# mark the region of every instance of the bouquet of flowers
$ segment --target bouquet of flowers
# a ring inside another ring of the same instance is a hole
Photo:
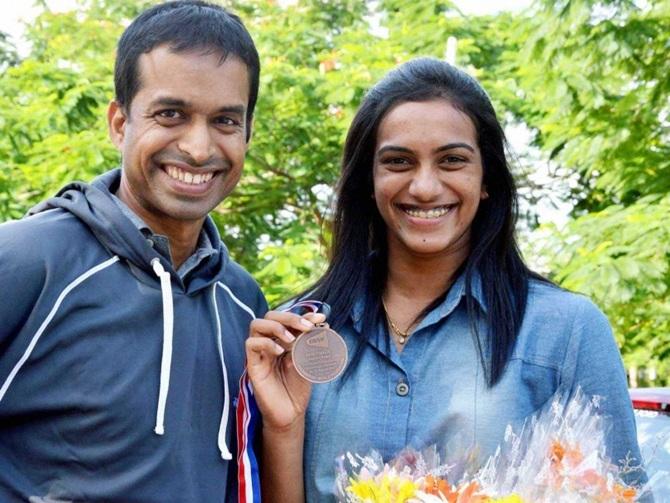
[[[626,474],[641,469],[629,462],[619,466],[612,464],[605,454],[604,428],[603,419],[597,412],[598,398],[587,399],[579,391],[567,404],[558,397],[540,414],[527,421],[520,432],[515,432],[508,426],[502,443],[494,454],[480,467],[473,467],[467,452],[456,470],[454,464],[442,465],[435,448],[420,452],[405,450],[391,462],[385,463],[377,452],[366,454],[347,453],[338,460],[337,491],[339,501],[347,503],[443,503],[551,503],[559,501],[605,503],[631,503],[639,500],[643,492],[622,482]]]

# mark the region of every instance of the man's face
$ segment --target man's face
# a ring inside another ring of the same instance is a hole
[[[231,192],[240,178],[247,146],[246,133],[249,81],[247,68],[241,60],[230,56],[222,64],[218,53],[186,52],[174,53],[166,46],[160,46],[138,58],[140,88],[126,111],[113,101],[108,112],[111,138],[122,153],[123,170],[119,197],[157,232],[159,228],[191,222],[198,223]]]

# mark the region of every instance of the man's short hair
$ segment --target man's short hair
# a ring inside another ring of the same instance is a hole
[[[200,50],[220,54],[222,61],[231,55],[240,59],[247,67],[249,78],[249,99],[247,109],[247,135],[250,135],[250,126],[258,94],[260,66],[259,58],[254,42],[239,17],[219,5],[197,0],[180,0],[166,2],[152,7],[143,12],[126,28],[118,43],[114,76],[116,101],[125,109],[129,111],[132,100],[139,90],[141,85],[138,70],[138,61],[141,55],[149,52],[158,46],[165,44],[174,52],[183,52],[191,50]]]

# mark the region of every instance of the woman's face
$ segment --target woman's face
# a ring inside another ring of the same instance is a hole
[[[488,196],[483,186],[483,168],[474,125],[470,118],[442,98],[423,102],[405,102],[393,107],[383,119],[378,130],[373,169],[374,195],[377,207],[387,227],[389,254],[404,253],[417,257],[454,256],[464,259],[469,250],[470,229],[481,200]]]

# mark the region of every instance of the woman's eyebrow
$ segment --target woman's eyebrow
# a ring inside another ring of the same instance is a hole
[[[433,153],[437,153],[450,150],[457,148],[464,148],[475,154],[475,148],[469,144],[464,142],[455,142],[443,145],[434,149]],[[401,152],[410,154],[414,151],[405,147],[393,145],[387,145],[377,150],[377,155],[380,155],[388,151]]]
[[[434,150],[435,154],[436,153],[457,148],[465,148],[475,154],[475,149],[470,144],[462,142],[456,142],[454,143],[450,143],[439,147]]]

